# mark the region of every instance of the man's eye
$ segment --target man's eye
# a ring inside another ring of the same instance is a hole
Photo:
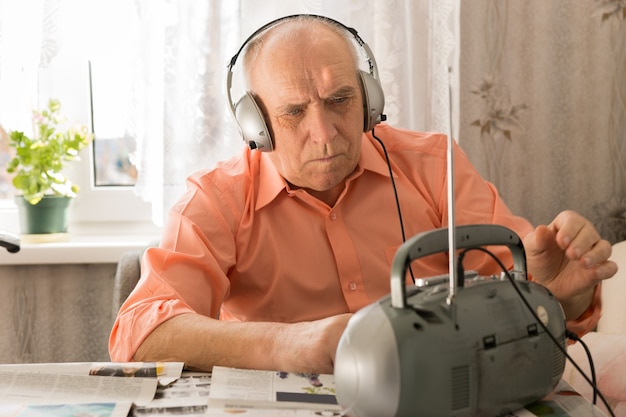
[[[299,106],[292,106],[294,107],[289,106],[291,107],[286,107],[282,113],[283,116],[291,117],[301,115],[304,111],[303,107]]]
[[[334,103],[339,104],[343,103],[348,99],[345,97],[334,97],[333,100]]]

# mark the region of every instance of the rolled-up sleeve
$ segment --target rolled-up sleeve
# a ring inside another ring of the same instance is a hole
[[[147,249],[142,259],[141,269],[142,275],[137,285],[120,308],[109,338],[109,353],[112,361],[131,361],[137,349],[149,334],[162,323],[180,314],[195,313],[217,318],[223,301],[229,290],[229,281],[226,274],[230,264],[234,263],[234,251],[230,219],[225,219],[223,213],[233,212],[216,206],[217,200],[203,190],[205,186],[192,178],[186,194],[171,211],[163,232],[160,246]]]

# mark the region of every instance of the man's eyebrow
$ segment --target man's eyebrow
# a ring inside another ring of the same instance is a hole
[[[356,89],[352,86],[343,86],[332,92],[326,97],[322,98],[326,100],[329,99],[333,99],[341,97],[350,97],[356,95]],[[300,110],[304,108],[308,105],[307,101],[299,103],[288,103],[278,106],[276,110],[278,114],[284,114],[289,113],[295,110]]]
[[[342,97],[351,96],[355,94],[356,89],[352,86],[345,86],[338,89],[333,92],[328,96],[329,98]]]

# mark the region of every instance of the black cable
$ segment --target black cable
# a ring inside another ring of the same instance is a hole
[[[490,251],[482,247],[474,247],[463,250],[458,257],[457,262],[461,263],[465,253],[471,250],[479,250],[489,255],[498,265],[504,273],[516,292],[519,296],[529,311],[536,321],[542,328],[561,352],[572,364],[592,388],[594,392],[594,399],[596,394],[598,395],[609,412],[611,417],[615,417],[615,414],[605,398],[596,385],[595,382],[590,379],[581,368],[568,353],[537,315],[532,307],[526,298],[522,293],[516,284],[515,280],[507,269],[499,259]]]
[[[587,345],[577,334],[566,329],[566,337],[574,341],[579,342],[585,351],[589,361],[592,384],[594,387],[597,386],[597,382],[595,368],[592,356],[590,351]],[[597,393],[595,389],[593,391],[593,404],[596,404],[597,400]]]
[[[376,136],[374,127],[372,129],[372,135],[374,139],[378,141],[382,148],[385,158],[386,163],[389,171],[389,176],[391,180],[393,190],[397,209],[398,215],[401,231],[402,242],[405,243],[406,241],[405,231],[403,221],[399,199],[391,165],[387,150],[384,144],[380,138]],[[410,264],[409,269],[413,284],[415,284],[415,278]]]

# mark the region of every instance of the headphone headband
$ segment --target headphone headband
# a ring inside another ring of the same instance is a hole
[[[366,50],[371,75],[377,77],[377,68],[376,63],[370,49],[357,32],[356,29],[347,26],[340,22],[326,16],[311,14],[296,14],[278,18],[263,25],[250,35],[242,44],[237,52],[230,60],[228,66],[229,71],[231,71],[241,53],[250,42],[253,39],[268,29],[284,21],[300,18],[309,18],[324,21],[344,29],[352,34],[358,45]]]
[[[250,93],[248,92],[235,104],[232,99],[231,91],[232,87],[233,68],[240,54],[251,41],[265,31],[281,22],[298,18],[309,18],[326,22],[338,27],[342,28],[351,34],[360,48],[364,50],[367,57],[369,74],[360,70],[364,110],[364,131],[369,131],[376,124],[387,118],[382,112],[384,105],[384,96],[379,82],[377,65],[370,48],[362,39],[354,28],[349,27],[340,22],[324,16],[311,14],[297,14],[282,17],[269,22],[262,26],[254,32],[245,40],[236,53],[229,61],[226,82],[228,105],[231,112],[237,123],[242,137],[251,149],[258,149],[262,151],[272,151],[274,145],[262,113],[258,105]]]

